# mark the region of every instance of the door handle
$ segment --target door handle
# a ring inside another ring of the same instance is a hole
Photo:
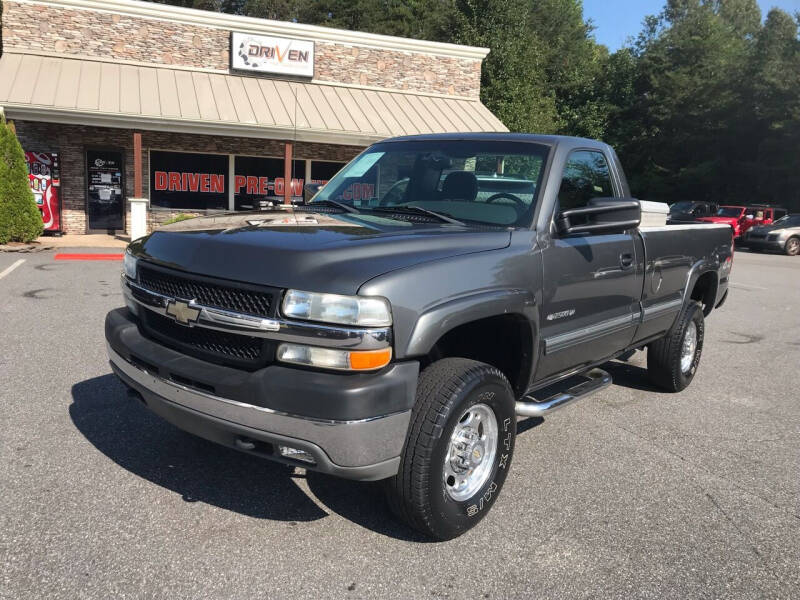
[[[619,264],[623,270],[631,268],[633,265],[634,259],[632,253],[621,253],[619,260]]]

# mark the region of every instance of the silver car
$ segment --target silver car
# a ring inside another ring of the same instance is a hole
[[[781,251],[790,256],[800,255],[800,214],[790,214],[779,219],[770,225],[753,227],[746,233],[743,245],[755,251],[764,250],[774,250]]]

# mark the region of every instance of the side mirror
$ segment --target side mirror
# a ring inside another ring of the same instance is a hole
[[[321,183],[309,183],[304,186],[303,201],[304,203],[308,203],[325,185]]]
[[[595,198],[590,200],[587,206],[562,211],[558,214],[556,223],[559,233],[564,235],[584,233],[603,234],[620,233],[638,227],[641,221],[641,207],[639,201],[631,198]]]

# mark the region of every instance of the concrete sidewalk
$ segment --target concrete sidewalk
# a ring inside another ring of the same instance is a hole
[[[66,234],[59,237],[53,236],[42,236],[37,239],[37,242],[44,246],[56,248],[80,247],[83,248],[125,248],[130,241],[129,236],[101,234],[88,234],[84,235],[72,234]]]
[[[52,249],[77,248],[124,249],[130,241],[129,236],[115,236],[104,234],[89,234],[85,235],[67,234],[59,237],[53,236],[40,236],[36,241],[26,244],[14,243],[0,246],[0,251],[26,253]]]

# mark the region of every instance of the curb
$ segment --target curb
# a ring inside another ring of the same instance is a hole
[[[0,245],[0,252],[31,253],[55,249],[55,246],[34,244],[21,244],[19,245]]]

